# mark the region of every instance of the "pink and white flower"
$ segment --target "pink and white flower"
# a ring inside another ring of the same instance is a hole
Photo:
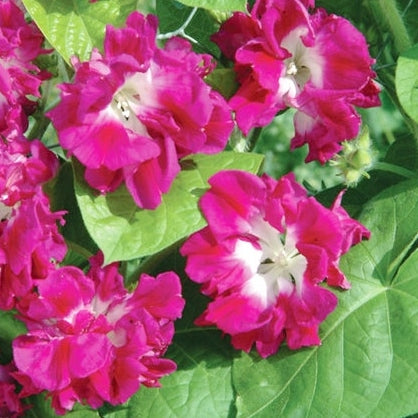
[[[0,1],[0,135],[10,141],[24,139],[23,134],[27,128],[28,123],[27,116],[35,110],[36,102],[29,97],[40,97],[39,87],[42,81],[49,77],[48,73],[42,72],[32,61],[46,51],[42,49],[43,35],[33,23],[27,23],[22,10],[11,0]]]
[[[231,335],[233,347],[249,351],[254,345],[261,356],[266,357],[276,352],[284,339],[291,349],[320,344],[318,332],[319,325],[336,306],[338,300],[334,294],[318,284],[324,281],[331,285],[348,288],[349,284],[338,266],[339,259],[350,247],[369,235],[367,229],[350,217],[340,205],[340,195],[332,208],[328,209],[319,204],[313,197],[308,197],[305,190],[295,182],[293,175],[288,175],[277,181],[265,175],[260,178],[247,172],[228,171],[215,174],[209,181],[211,187],[201,198],[200,207],[209,225],[192,235],[181,248],[181,254],[187,257],[186,271],[192,280],[201,284],[201,292],[212,299],[204,313],[195,321],[197,325],[215,325],[225,333]]]
[[[309,152],[306,161],[318,160],[323,164],[342,148],[340,142],[356,138],[360,125],[360,118],[354,106],[365,107],[380,105],[378,96],[379,90],[373,79],[375,75],[371,68],[374,61],[369,54],[365,38],[348,20],[319,9],[311,13],[308,8],[314,6],[314,1],[286,0],[257,0],[250,14],[235,12],[212,38],[227,58],[233,60],[240,87],[229,103],[235,112],[238,126],[246,135],[252,127],[268,125],[278,112],[290,107],[297,109],[294,120],[295,134],[291,144],[292,149],[309,143]]]
[[[206,84],[202,78],[214,69],[209,55],[193,53],[189,42],[178,38],[170,39],[162,50],[155,45],[157,18],[151,15],[145,17],[138,12],[133,12],[127,19],[125,27],[118,29],[108,26],[106,32],[103,55],[96,50],[92,52],[90,61],[81,63],[73,59],[76,72],[74,82],[61,85],[61,103],[49,113],[58,133],[61,145],[86,166],[85,178],[90,185],[104,193],[114,190],[124,181],[138,206],[151,209],[159,205],[162,194],[168,191],[174,178],[180,169],[178,159],[195,152],[214,153],[224,149],[233,125],[229,109],[223,98]]]
[[[99,408],[105,400],[113,405],[123,403],[142,386],[159,387],[159,378],[176,370],[173,360],[162,358],[174,335],[174,320],[180,317],[184,305],[179,277],[173,272],[163,273],[154,278],[145,274],[141,275],[137,288],[129,294],[123,286],[123,278],[118,272],[118,264],[114,263],[102,268],[103,258],[101,254],[91,259],[92,266],[87,275],[76,267],[68,266],[56,269],[45,279],[38,282],[38,295],[32,295],[19,306],[21,317],[28,329],[28,334],[17,337],[13,342],[13,353],[18,372],[14,375],[22,385],[24,393],[38,393],[46,389],[52,399],[52,405],[59,415],[71,410],[75,402],[87,403],[94,408]]]

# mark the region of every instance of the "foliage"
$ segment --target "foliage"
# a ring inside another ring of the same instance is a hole
[[[158,0],[154,3],[131,0],[101,0],[91,3],[86,0],[22,0],[29,16],[39,27],[57,58],[38,62],[56,76],[43,84],[41,107],[32,117],[30,129],[60,156],[61,166],[58,176],[46,186],[54,210],[66,209],[66,225],[61,229],[70,250],[64,262],[86,268],[86,260],[99,248],[104,252],[105,264],[121,260],[126,282],[132,286],[141,271],[153,274],[173,269],[181,276],[186,307],[182,318],[176,322],[176,334],[166,356],[177,363],[177,371],[161,379],[161,388],[142,388],[122,406],[105,405],[96,411],[86,406],[79,406],[67,415],[74,418],[96,416],[111,418],[196,416],[203,417],[343,416],[400,417],[418,413],[418,368],[415,352],[418,341],[418,153],[418,35],[414,22],[418,14],[417,0],[375,0],[363,2],[318,0],[316,5],[349,19],[365,34],[376,62],[374,68],[383,91],[381,108],[362,110],[361,115],[370,132],[373,152],[369,178],[362,178],[356,186],[347,190],[343,199],[343,207],[371,231],[371,239],[359,244],[342,257],[340,266],[353,287],[346,291],[333,290],[340,299],[337,308],[322,324],[320,330],[322,345],[294,351],[284,347],[268,359],[261,359],[255,352],[241,353],[231,347],[229,338],[216,329],[196,327],[192,322],[204,310],[207,300],[184,274],[184,261],[177,251],[182,241],[206,224],[197,202],[208,186],[208,177],[223,169],[242,169],[256,174],[267,172],[275,178],[293,170],[299,182],[328,207],[340,190],[346,188],[341,173],[330,164],[304,163],[307,147],[289,152],[289,142],[293,134],[292,111],[277,115],[272,124],[263,129],[253,150],[247,148],[252,139],[235,132],[226,151],[213,155],[196,154],[181,160],[182,170],[156,210],[138,209],[124,186],[107,195],[98,194],[83,179],[84,169],[76,159],[69,159],[58,145],[55,133],[43,114],[57,103],[56,84],[72,78],[71,57],[76,54],[82,61],[88,59],[93,48],[102,49],[106,24],[122,27],[129,13],[138,7],[145,11],[154,10],[159,19],[161,34],[176,31],[193,13],[193,18],[184,30],[197,52],[211,54],[218,63],[217,70],[208,77],[208,83],[229,98],[237,88],[231,69],[210,37],[231,12],[246,10],[244,0]],[[23,324],[8,312],[0,312],[0,339],[2,364],[11,359],[11,341],[25,331]],[[27,399],[34,406],[26,412],[28,417],[55,417],[48,400],[41,394]]]

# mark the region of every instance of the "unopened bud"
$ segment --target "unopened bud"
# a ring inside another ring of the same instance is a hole
[[[355,186],[362,177],[370,178],[367,171],[371,167],[373,160],[373,152],[371,148],[371,144],[368,127],[364,125],[363,126],[357,138],[351,141],[346,141],[342,143],[342,152],[329,162],[338,169],[340,170],[341,174],[344,178],[347,186]]]
[[[239,129],[235,128],[232,133],[229,140],[229,143],[233,150],[237,152],[245,152],[247,149],[247,139],[242,133]]]

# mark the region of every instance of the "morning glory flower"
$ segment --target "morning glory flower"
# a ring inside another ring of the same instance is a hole
[[[201,285],[201,292],[212,299],[205,310],[195,323],[201,326],[216,326],[231,337],[232,346],[247,352],[254,346],[263,358],[275,354],[284,340],[291,349],[320,344],[319,325],[336,306],[338,297],[320,284],[325,281],[330,285],[348,289],[350,285],[338,266],[340,257],[353,245],[369,235],[369,231],[349,216],[340,205],[342,194],[338,196],[331,209],[325,208],[312,197],[308,197],[306,192],[295,180],[291,173],[276,181],[266,175],[261,178],[243,171],[220,171],[209,180],[210,188],[201,198],[200,207],[208,225],[191,236],[182,246],[181,254],[187,258],[186,271],[190,278]]]
[[[373,79],[375,74],[371,67],[375,62],[370,56],[365,38],[348,20],[319,9],[311,11],[314,2],[304,2],[297,0],[257,0],[249,15],[238,11],[222,24],[219,31],[212,38],[227,58],[233,61],[240,87],[229,102],[235,113],[238,126],[247,135],[252,128],[269,124],[278,112],[292,107],[297,110],[294,118],[295,134],[291,144],[292,149],[308,143],[309,149],[306,161],[318,160],[323,164],[340,150],[342,141],[356,138],[362,121],[354,107],[367,107],[379,105],[379,89]]]

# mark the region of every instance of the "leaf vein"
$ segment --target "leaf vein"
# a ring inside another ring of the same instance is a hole
[[[253,417],[272,403],[281,396],[293,381],[296,377],[302,368],[311,360],[312,356],[316,353],[320,346],[317,346],[312,348],[310,352],[295,371],[290,377],[286,383],[279,392],[268,401],[250,415],[247,417],[249,418]],[[352,310],[348,311],[345,315],[343,315],[331,326],[323,337],[321,341],[325,341],[329,335],[351,315],[367,303],[371,301],[378,296],[383,292],[386,291],[386,287],[380,287],[378,291],[371,294],[367,294],[366,300],[361,300],[354,306]]]

